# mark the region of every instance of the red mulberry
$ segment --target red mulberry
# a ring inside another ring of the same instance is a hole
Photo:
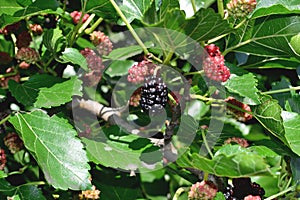
[[[19,49],[23,47],[27,47],[31,44],[30,43],[32,40],[30,33],[28,31],[24,31],[22,32],[19,34],[18,34],[17,38],[16,45]]]
[[[256,0],[232,0],[226,5],[227,7],[228,14],[229,16],[231,15],[235,17],[244,17],[246,16],[254,10],[256,6]]]
[[[201,181],[203,182],[198,182],[192,185],[192,186],[189,192],[188,197],[189,200],[196,200],[200,199],[213,200],[216,195],[218,190],[217,189],[217,188],[212,182],[208,181]]]
[[[39,60],[39,56],[38,51],[37,53],[34,49],[27,47],[23,47],[19,49],[16,55],[16,58],[22,61],[24,61],[29,64],[33,64],[37,62]]]
[[[203,69],[207,77],[212,80],[224,82],[228,80],[230,76],[230,72],[228,68],[226,67],[224,62],[224,58],[219,49],[220,48],[213,44],[205,46],[205,49],[207,52],[209,56],[206,58],[205,59],[203,63]]]
[[[107,55],[111,52],[113,47],[112,43],[109,38],[109,37],[104,34],[103,32],[99,31],[95,31],[90,34],[90,39],[92,42],[96,47],[97,52],[101,55]]]
[[[82,14],[82,12],[74,11],[71,13],[70,14],[71,18],[72,17],[74,23],[77,24],[78,24]],[[89,18],[89,14],[84,14],[83,18],[82,19],[82,23],[83,23]]]
[[[245,122],[251,119],[252,119],[252,115],[247,112],[251,112],[251,107],[250,109],[249,105],[243,103],[238,101],[235,98],[231,97],[227,97],[229,98],[225,99],[225,103],[226,101],[227,103],[240,108],[240,109],[245,110],[245,112],[241,111],[229,106],[227,106],[227,111],[228,113],[233,115],[236,119],[240,121]]]
[[[146,77],[153,74],[156,67],[156,65],[149,61],[146,61],[144,60],[132,66],[128,71],[129,74],[128,75],[127,79],[129,82],[136,83],[140,83],[144,81],[145,77]]]
[[[5,168],[7,160],[6,157],[5,151],[2,149],[0,149],[0,170],[3,170]]]
[[[90,48],[86,48],[82,50],[81,49],[81,53],[86,59],[88,64],[88,68],[92,70],[102,70],[104,69],[104,65],[102,63],[102,58],[98,55],[91,49]]]
[[[13,154],[21,150],[23,147],[24,146],[23,142],[17,134],[12,132],[13,133],[8,133],[4,138],[4,144],[7,146],[11,153],[13,153]]]

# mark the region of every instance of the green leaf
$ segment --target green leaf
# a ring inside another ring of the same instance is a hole
[[[270,95],[275,99],[278,100],[278,101],[282,108],[283,106],[284,108],[285,103],[291,96],[291,92],[283,92],[279,93]],[[290,87],[291,85],[290,81],[287,78],[283,77],[282,78],[280,82],[273,82],[272,85],[272,90],[270,91],[274,90],[285,89]]]
[[[11,185],[8,181],[5,180],[7,179],[1,178],[0,181],[0,198],[2,194],[8,195],[12,196],[14,194],[15,188],[15,187]]]
[[[47,114],[40,110],[37,110],[30,113],[24,114],[18,113],[14,116],[10,118],[9,122],[13,125],[16,130],[20,133],[25,146],[31,153],[34,157],[44,173],[45,177],[49,184],[53,185],[53,187],[65,190],[69,189],[78,190],[85,190],[91,187],[89,179],[90,176],[88,172],[90,168],[88,164],[88,160],[82,144],[78,138],[76,138],[77,133],[76,132],[66,119],[60,118],[54,114],[51,118]]]
[[[129,22],[131,22],[135,19],[142,20],[143,17],[145,12],[150,8],[152,0],[123,0],[123,4],[120,7],[123,13],[126,17]]]
[[[20,196],[22,200],[25,199],[29,199],[42,200],[46,200],[46,199],[43,195],[42,191],[37,186],[29,185],[23,185],[17,188],[16,189],[16,193]]]
[[[110,2],[111,1],[105,0],[88,0],[86,6],[86,12],[89,13],[95,13],[96,15],[105,19],[111,20],[115,20],[118,18],[118,14],[116,12],[114,8]]]
[[[269,15],[280,14],[292,14],[296,13],[299,14],[300,12],[300,5],[298,1],[296,0],[293,1],[289,0],[264,0],[262,1],[258,1],[257,5],[255,9],[252,13],[250,17],[255,18],[261,17]]]
[[[251,104],[251,100],[253,105],[261,103],[260,102],[258,94],[258,89],[256,88],[257,84],[257,80],[252,73],[248,73],[241,76],[235,76],[231,78],[225,83],[225,87],[226,87],[228,91],[239,95],[242,97],[245,97],[249,99],[248,104]]]
[[[1,27],[18,21],[34,15],[43,14],[60,14],[61,11],[57,8],[59,8],[59,4],[57,0],[48,0],[46,4],[45,4],[44,0],[37,0],[28,4],[30,2],[24,3],[24,7],[17,3],[18,2],[17,0],[7,1],[7,0],[1,3],[0,14],[1,15],[0,20]]]
[[[82,94],[81,90],[82,86],[81,87],[82,81],[78,79],[76,78],[78,77],[72,77],[72,78],[68,80],[61,83],[58,83],[50,87],[46,87],[40,88],[40,90],[38,94],[36,102],[34,104],[35,107],[40,108],[49,108],[59,106],[68,102],[72,100],[72,95],[77,95],[81,96]]]
[[[126,75],[128,74],[128,70],[134,63],[134,61],[130,60],[115,60],[109,65],[105,72],[107,74],[111,77],[121,76]]]
[[[285,130],[285,137],[289,145],[293,152],[295,152],[299,157],[300,155],[300,115],[296,113],[288,112],[284,111],[283,113],[282,111],[283,123]]]
[[[106,58],[114,60],[126,60],[126,59],[134,56],[139,54],[143,51],[141,47],[138,45],[135,45],[131,46],[124,47],[113,49],[111,53],[109,55],[104,58]],[[151,44],[149,43],[145,43],[146,47],[151,47]]]
[[[280,139],[284,144],[288,144],[284,136],[285,132],[283,124],[283,120],[281,116],[282,109],[276,100],[272,99],[272,97],[267,95],[262,95],[261,94],[260,99],[261,104],[260,105],[252,106],[252,110],[255,118],[271,133],[276,137]]]
[[[209,105],[207,105],[203,102],[201,101],[195,100],[187,103],[186,108],[186,114],[190,115],[191,116],[195,119],[197,120],[201,120],[201,119],[209,110]]]
[[[287,15],[285,16],[279,16],[270,16],[256,19],[255,21],[250,21],[246,28],[241,28],[238,33],[233,39],[232,45],[229,49],[231,49],[235,51],[247,53],[259,56],[271,57],[280,58],[284,58],[297,57],[297,56],[289,44],[290,38],[300,32],[300,16]]]
[[[220,150],[216,152],[215,156],[211,160],[197,153],[193,153],[190,157],[186,154],[179,158],[177,162],[179,166],[188,168],[192,168],[200,170],[213,174],[217,176],[235,178],[240,177],[251,176],[261,174],[270,174],[270,170],[269,166],[263,157],[251,152],[251,151],[238,145],[224,145]]]
[[[161,159],[161,154],[158,150],[148,153],[147,149],[148,150],[152,150],[153,146],[148,139],[139,137],[133,134],[127,135],[118,128],[112,128],[108,129],[102,129],[100,134],[110,134],[109,138],[113,138],[118,137],[118,140],[104,140],[102,135],[101,139],[97,138],[94,140],[85,138],[81,138],[85,144],[90,160],[97,164],[100,164],[107,167],[118,168],[126,170],[134,171],[138,169],[141,170],[146,169],[147,171],[147,166],[142,164],[142,161],[153,164],[158,167],[159,165],[156,161]],[[152,155],[149,158],[148,155]],[[155,160],[153,163],[153,159]]]
[[[180,6],[178,0],[163,0],[158,12],[158,21],[160,21],[164,19],[166,14],[168,10],[171,10],[176,8],[180,8]]]
[[[88,71],[88,69],[87,62],[85,58],[77,49],[73,48],[66,48],[60,57],[65,63],[70,62],[73,64],[78,65],[86,71]]]
[[[38,96],[39,88],[46,87],[50,87],[57,83],[61,83],[63,79],[45,74],[41,74],[43,75],[35,75],[31,76],[29,80],[26,82],[22,84],[17,83],[17,82],[10,80],[8,84],[9,88],[9,90],[14,97],[15,97],[17,101],[25,106],[32,106]]]
[[[186,21],[184,29],[186,34],[190,37],[197,41],[205,41],[216,37],[230,32],[232,31],[232,29],[227,21],[222,19],[220,15],[213,10],[214,9],[208,8],[210,9],[201,9],[196,13],[194,17]]]
[[[93,178],[93,181],[101,191],[100,198],[103,200],[131,200],[135,199],[137,200],[142,196],[140,187],[139,187],[141,183],[136,177],[137,176],[132,176],[127,172],[122,172],[114,170],[102,170],[104,171],[99,171],[97,172],[98,176]],[[107,180],[109,180],[109,184],[108,185]]]
[[[53,53],[59,52],[61,48],[63,44],[62,43],[63,39],[64,41],[64,37],[61,30],[57,28],[55,29],[50,29],[45,32],[43,36],[43,43],[47,49]]]

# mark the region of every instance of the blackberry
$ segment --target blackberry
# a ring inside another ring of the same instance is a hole
[[[228,185],[223,193],[226,200],[232,200],[236,199],[233,195],[233,189],[232,185]]]
[[[163,109],[166,105],[168,98],[168,93],[167,88],[165,84],[160,77],[153,76],[149,76],[145,78],[145,81],[143,87],[142,85],[141,93],[141,97],[140,104],[142,108],[145,112],[149,112],[154,113],[162,111]]]
[[[262,198],[265,194],[265,192],[263,188],[261,187],[260,186],[260,185],[254,182],[251,184],[252,189],[251,192],[251,194],[254,196],[260,196]]]

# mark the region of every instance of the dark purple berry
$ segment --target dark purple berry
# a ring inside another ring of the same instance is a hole
[[[140,104],[142,108],[145,112],[149,112],[154,113],[162,111],[163,109],[166,105],[168,98],[168,94],[167,87],[161,78],[154,76],[150,76],[145,78],[145,81],[141,91],[141,97]]]

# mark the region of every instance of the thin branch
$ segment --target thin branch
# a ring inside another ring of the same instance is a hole
[[[131,33],[132,35],[143,50],[145,55],[148,55],[149,53],[148,49],[147,48],[140,38],[139,37],[129,22],[125,16],[122,12],[121,10],[114,0],[110,0],[111,3],[123,21],[124,22]]]
[[[287,92],[300,90],[300,86],[297,86],[295,87],[286,88],[282,89],[274,90],[263,92],[261,93],[264,94],[269,94],[267,95],[272,94],[274,94]]]

